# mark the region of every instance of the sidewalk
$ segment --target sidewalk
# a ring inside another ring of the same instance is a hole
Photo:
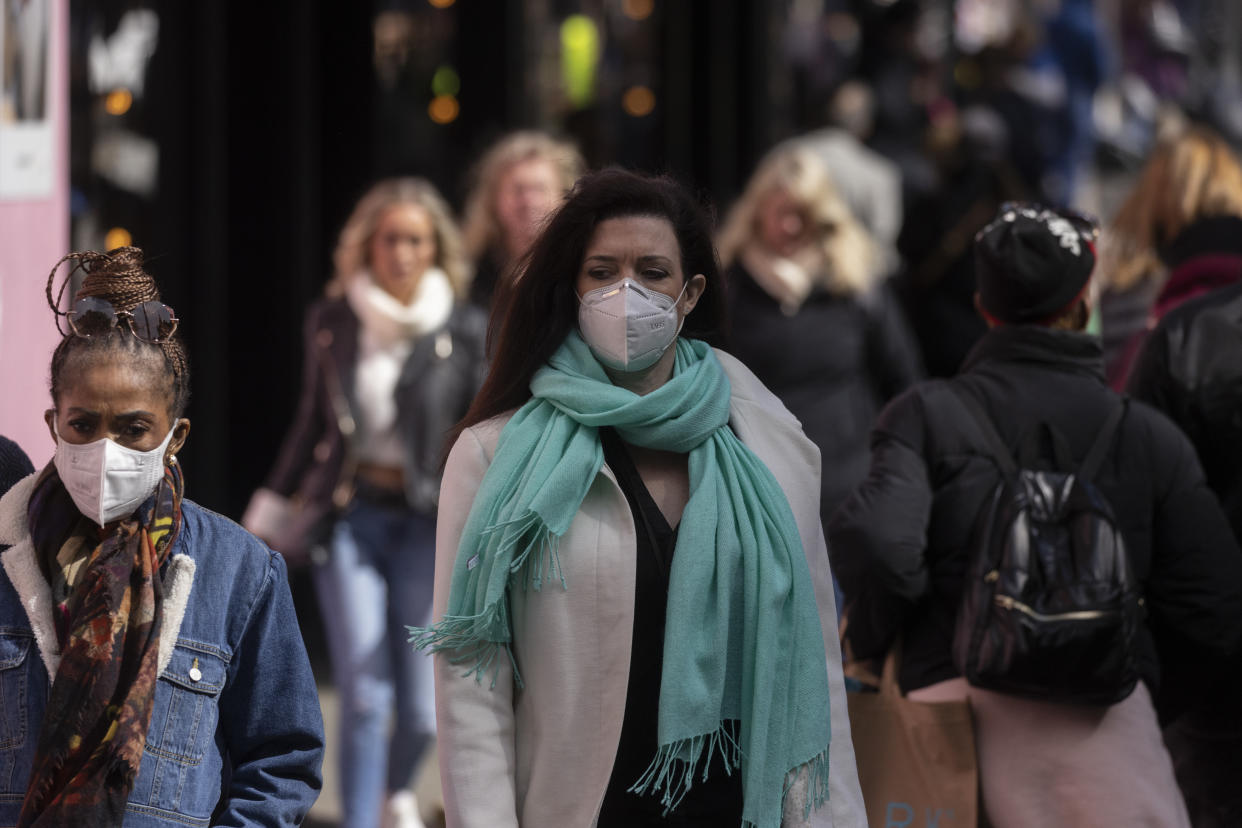
[[[337,751],[339,723],[337,697],[334,689],[326,684],[319,684],[319,696],[324,718],[326,741],[326,750],[323,767],[324,785],[322,792],[303,824],[304,828],[343,828],[337,763],[339,755]],[[438,771],[433,752],[431,751],[417,774],[414,789],[424,813],[424,819],[428,820],[427,805],[436,806],[440,800]],[[427,828],[443,828],[442,822],[427,821]]]

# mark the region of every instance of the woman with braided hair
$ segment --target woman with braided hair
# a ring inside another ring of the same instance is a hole
[[[123,246],[106,253],[70,253],[50,272],[46,294],[63,335],[50,364],[52,406],[44,415],[57,449],[52,463],[16,484],[0,501],[0,767],[0,824],[25,826],[297,825],[320,790],[323,729],[314,682],[295,617],[282,559],[237,525],[184,499],[183,473],[176,456],[188,436],[189,371],[174,312],[164,304],[137,248]],[[81,268],[85,278],[69,310],[60,309],[72,275]],[[58,274],[67,261],[71,266],[54,294]]]

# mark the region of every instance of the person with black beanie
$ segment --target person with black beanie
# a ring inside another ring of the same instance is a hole
[[[873,431],[870,475],[834,514],[828,527],[830,555],[846,596],[847,636],[857,658],[881,657],[899,636],[903,647],[898,683],[912,701],[971,700],[983,804],[991,824],[1082,826],[1136,824],[1190,826],[1161,731],[1161,664],[1172,646],[1200,653],[1197,681],[1211,683],[1211,669],[1232,657],[1242,642],[1242,556],[1189,441],[1163,414],[1136,400],[1124,408],[1093,484],[1111,507],[1147,612],[1130,649],[1140,679],[1128,696],[1112,704],[1087,705],[1026,698],[973,686],[960,674],[952,654],[956,617],[965,589],[978,519],[1002,484],[1002,475],[969,405],[984,414],[1011,455],[1035,429],[1059,432],[1076,468],[1123,400],[1105,384],[1101,340],[1085,331],[1094,297],[1095,227],[1083,217],[1034,205],[1009,204],[975,237],[976,306],[990,327],[954,378],[919,384],[887,405]]]

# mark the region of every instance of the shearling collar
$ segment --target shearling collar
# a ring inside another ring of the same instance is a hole
[[[0,556],[0,563],[17,593],[28,618],[42,659],[49,676],[55,677],[61,657],[54,630],[51,590],[38,564],[27,521],[28,503],[39,473],[35,472],[15,484],[0,500],[0,546],[10,546]],[[196,569],[195,561],[183,552],[171,555],[164,577],[163,617],[158,656],[158,669],[161,674],[169,664],[185,613]]]

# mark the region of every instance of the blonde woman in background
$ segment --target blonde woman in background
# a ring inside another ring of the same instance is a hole
[[[825,523],[832,511],[866,475],[869,461],[868,432],[882,404],[921,377],[921,360],[912,335],[882,271],[876,245],[848,209],[818,157],[804,148],[780,148],[762,162],[727,218],[719,239],[720,256],[728,271],[734,306],[730,348],[799,419],[806,433],[820,449],[823,466],[821,513]]]
[[[1192,127],[1165,139],[1155,148],[1103,238],[1102,274],[1107,283],[1101,297],[1101,323],[1108,380],[1116,389],[1124,386],[1133,362],[1147,334],[1168,311],[1191,298],[1242,279],[1242,167],[1230,146],[1219,135],[1204,127]]]
[[[280,551],[322,548],[327,554],[313,555],[315,582],[341,707],[339,768],[346,824],[354,828],[421,826],[408,786],[435,729],[431,662],[405,644],[402,625],[430,615],[433,585],[435,516],[445,435],[466,411],[485,369],[482,356],[486,322],[481,311],[464,302],[467,275],[457,230],[441,197],[426,180],[406,178],[380,181],[361,199],[342,231],[335,255],[335,274],[323,298],[307,311],[304,379],[297,415],[264,488],[257,492],[244,519],[245,525]]]
[[[464,209],[463,232],[466,259],[474,265],[475,271],[470,291],[470,301],[487,310],[500,281],[528,250],[550,212],[557,207],[585,167],[582,157],[572,144],[538,131],[518,131],[501,138],[480,158],[471,174],[471,189]]]

